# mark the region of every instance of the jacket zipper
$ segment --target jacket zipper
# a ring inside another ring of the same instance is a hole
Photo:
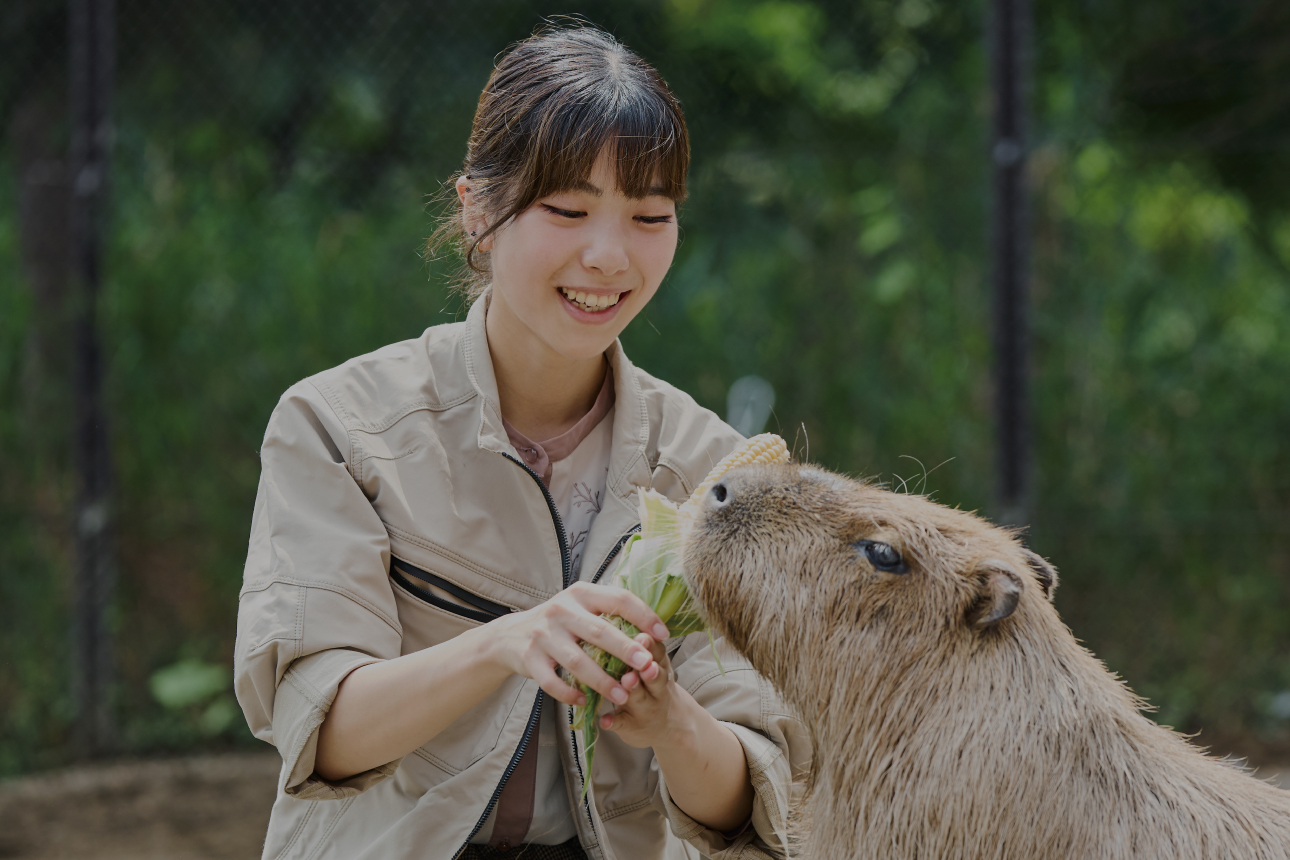
[[[591,580],[592,584],[598,583],[606,571],[609,565],[617,555],[628,540],[635,534],[641,530],[642,526],[638,523],[622,536],[606,557],[597,572]]]
[[[415,597],[446,612],[481,623],[487,623],[512,612],[511,608],[501,604],[493,603],[396,557],[391,561],[390,574],[392,579]],[[420,581],[439,588],[465,602],[465,606],[439,597],[411,580],[409,576],[414,577]]]
[[[522,738],[501,779],[478,821],[454,857],[459,857],[466,849],[493,810],[505,786],[530,742],[532,734],[540,718],[545,691],[539,690]],[[515,457],[503,452],[503,456],[520,466],[531,476],[541,490],[545,499],[554,524],[560,549],[562,570],[562,585],[565,589],[571,584],[572,564],[567,535],[562,518],[546,485],[535,471]],[[588,817],[590,821],[590,810],[587,804]],[[594,834],[594,821],[592,828]]]
[[[523,735],[515,753],[508,764],[501,780],[495,789],[483,813],[463,844],[453,856],[457,858],[465,851],[474,837],[480,830],[495,806],[507,782],[516,768],[529,743],[540,716],[545,693],[540,689]]]
[[[542,492],[553,520],[558,539],[561,555],[563,588],[571,586],[572,568],[571,557],[566,530],[561,516],[550,492],[542,478],[531,468],[515,457],[503,452],[503,456],[520,466],[530,475]]]

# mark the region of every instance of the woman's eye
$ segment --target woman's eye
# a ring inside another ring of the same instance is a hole
[[[873,566],[881,570],[896,573],[905,573],[908,569],[899,553],[889,544],[876,541],[863,540],[855,542],[855,546],[863,550],[866,557]]]
[[[636,216],[636,220],[646,224],[664,224],[672,222],[672,216],[668,215],[664,215],[662,216]]]
[[[587,213],[581,211],[564,209],[543,203],[542,205],[545,209],[553,214],[563,217],[572,219],[585,217]]]

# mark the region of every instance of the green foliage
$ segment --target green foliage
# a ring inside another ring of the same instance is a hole
[[[240,721],[240,713],[235,700],[228,692],[233,683],[231,673],[227,666],[212,664],[192,659],[186,659],[158,670],[149,678],[149,687],[154,699],[166,709],[187,718],[188,727],[199,736],[215,736],[225,733]]]
[[[149,680],[149,686],[153,696],[162,706],[171,709],[180,709],[201,704],[229,689],[232,683],[231,672],[225,667],[189,659],[158,669]]]
[[[495,53],[559,7],[516,0],[409,8],[404,21],[355,2],[197,3],[183,15],[138,0],[121,3],[122,60],[105,321],[119,501],[118,700],[127,747],[140,750],[251,741],[225,692],[169,709],[151,693],[166,671],[228,672],[240,575],[258,474],[259,436],[279,394],[297,379],[461,314],[445,283],[456,261],[422,262],[416,254],[433,223],[425,202],[461,159],[474,103]],[[1290,398],[1290,202],[1275,181],[1254,188],[1200,139],[1176,132],[1168,148],[1134,78],[1158,49],[1151,14],[1173,21],[1162,33],[1189,32],[1170,3],[1057,3],[1040,8],[1033,181],[1036,494],[1032,544],[1064,572],[1057,604],[1076,633],[1180,728],[1287,743],[1290,729],[1282,691],[1290,689],[1290,535]],[[979,3],[636,0],[583,10],[658,65],[684,103],[695,145],[690,198],[682,210],[682,243],[663,290],[623,337],[632,359],[720,412],[732,380],[753,372],[774,383],[778,402],[769,427],[822,465],[899,482],[913,457],[937,469],[926,483],[941,501],[987,511],[992,492],[985,75]],[[51,764],[68,741],[65,611],[71,590],[65,379],[33,358],[39,315],[20,279],[17,210],[0,208],[0,772]],[[6,150],[0,196],[17,199]]]

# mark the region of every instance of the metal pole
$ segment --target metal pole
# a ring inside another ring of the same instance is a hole
[[[113,131],[110,109],[115,59],[114,0],[69,0],[70,160],[71,195],[69,229],[74,362],[73,381],[74,409],[73,462],[76,475],[75,520],[75,579],[72,585],[72,681],[78,743],[83,754],[95,755],[112,749],[115,736],[111,694],[114,672],[110,611],[115,577],[111,498],[112,470],[108,430],[102,388],[104,373],[98,326],[98,301],[101,288],[105,206]]]
[[[1032,24],[1030,0],[991,0],[988,35],[991,70],[993,191],[992,208],[992,254],[995,423],[997,472],[996,507],[1001,522],[1020,525],[1030,522],[1031,460],[1028,409],[1029,357],[1028,298],[1030,252],[1026,178],[1029,80]]]

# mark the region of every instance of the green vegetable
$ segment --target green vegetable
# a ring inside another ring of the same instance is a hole
[[[632,592],[657,613],[674,638],[705,630],[705,625],[695,609],[686,583],[681,574],[680,549],[680,520],[677,506],[655,491],[641,491],[641,533],[632,536],[623,547],[622,556],[616,571],[616,584]],[[584,796],[590,784],[596,742],[599,732],[598,719],[602,695],[579,682],[578,687],[586,697],[586,704],[574,709],[572,728],[581,731],[584,759]],[[621,660],[595,646],[584,643],[583,647],[612,678],[620,679],[629,668]],[[608,619],[630,639],[640,632],[634,625],[619,617]]]

